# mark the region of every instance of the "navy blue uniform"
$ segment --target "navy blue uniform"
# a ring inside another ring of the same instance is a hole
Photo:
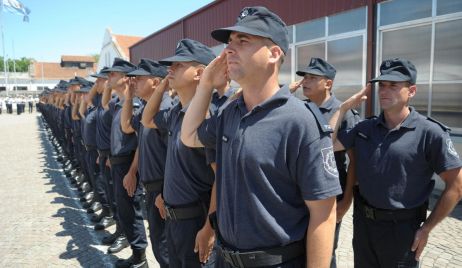
[[[141,207],[142,189],[141,184],[137,178],[136,189],[132,197],[128,196],[127,192],[123,185],[123,180],[130,168],[137,145],[137,139],[135,134],[126,134],[122,132],[120,121],[123,101],[114,102],[112,100],[109,104],[109,111],[113,116],[111,128],[111,174],[113,179],[115,196],[117,208],[118,218],[123,231],[133,251],[142,251],[147,247],[147,243]]]
[[[355,254],[355,267],[395,267],[399,264],[408,267],[418,267],[414,254],[410,251],[416,231],[424,220],[426,215],[427,201],[434,187],[433,174],[461,167],[462,163],[453,147],[447,128],[433,120],[420,115],[414,108],[410,107],[410,113],[399,127],[391,130],[387,128],[383,113],[378,117],[361,122],[351,129],[340,132],[338,138],[346,148],[355,148],[356,162],[364,168],[356,168],[356,175],[359,187],[359,192],[355,197],[353,246]],[[407,219],[379,219],[380,209],[395,213],[407,213],[414,216]]]
[[[149,225],[149,232],[153,253],[157,261],[161,267],[168,267],[168,251],[167,240],[165,230],[165,222],[160,216],[159,211],[155,205],[155,198],[162,193],[162,188],[164,177],[168,132],[160,129],[146,128],[141,123],[141,119],[144,109],[145,101],[142,106],[132,118],[132,127],[137,132],[138,138],[138,149],[139,159],[138,170],[140,179],[146,190],[146,196],[147,218]],[[164,98],[161,104],[161,110],[168,109],[172,106],[172,99],[165,93]]]
[[[217,179],[217,220],[221,243],[226,249],[243,251],[284,246],[305,239],[309,218],[305,200],[316,200],[329,198],[341,194],[329,131],[324,128],[324,124],[319,124],[306,104],[291,95],[287,87],[283,87],[273,96],[248,112],[242,97],[229,103],[216,115],[203,122],[197,132],[201,141],[208,148],[216,145]],[[305,264],[304,254],[296,259],[277,267],[300,267]]]
[[[205,222],[209,203],[211,190],[214,180],[214,174],[212,168],[206,163],[205,152],[204,148],[190,148],[184,145],[180,139],[180,132],[182,123],[187,107],[183,108],[180,102],[170,109],[162,110],[156,114],[154,120],[159,130],[168,132],[168,140],[163,195],[165,202],[168,206],[173,208],[203,206],[203,214],[193,218],[181,220],[167,219],[166,226],[170,266],[175,267],[201,267],[197,253],[194,253],[195,239],[197,232],[201,229]],[[212,257],[208,264],[213,266],[214,260]]]

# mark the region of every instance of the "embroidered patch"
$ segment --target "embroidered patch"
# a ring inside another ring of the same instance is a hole
[[[449,137],[447,140],[446,138],[446,143],[448,152],[452,155],[458,158],[459,158],[459,156],[457,152],[454,147],[452,140]]]
[[[323,159],[324,169],[330,174],[334,176],[338,176],[338,172],[335,160],[334,153],[332,145],[331,147],[329,147],[321,149],[321,151]]]
[[[249,14],[249,10],[248,9],[244,9],[241,13],[239,17],[241,19],[242,19],[248,15]]]
[[[391,65],[391,61],[386,61],[385,64],[385,65],[388,69]]]

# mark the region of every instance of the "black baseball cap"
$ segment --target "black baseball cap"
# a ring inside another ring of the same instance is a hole
[[[100,71],[99,73],[91,75],[92,77],[96,78],[100,78],[107,79],[108,77],[108,73],[110,72],[106,71],[110,68],[106,67],[103,67]]]
[[[159,63],[159,62],[148,59],[141,59],[139,64],[138,65],[137,69],[127,74],[129,76],[149,76],[165,78],[167,75],[167,70],[166,66]]]
[[[324,60],[320,58],[311,58],[309,63],[308,66],[303,69],[296,72],[296,74],[300,76],[304,76],[306,74],[311,74],[325,77],[334,81],[336,73],[336,69],[330,64]]]
[[[68,85],[77,85],[84,86],[91,82],[82,77],[78,76],[76,76],[76,77],[70,80]]]
[[[166,58],[158,62],[163,65],[170,66],[174,62],[192,62],[192,61],[207,65],[213,60],[216,56],[212,50],[207,46],[198,41],[190,39],[183,39],[178,42],[175,52],[175,55],[171,57]]]
[[[231,32],[239,32],[267,38],[271,40],[282,49],[285,54],[287,53],[289,44],[288,33],[286,25],[279,16],[270,11],[266,7],[258,6],[253,7],[246,7],[242,9],[235,25],[230,27],[218,29],[211,32],[211,36],[218,41],[224,43],[228,43]]]
[[[75,91],[75,93],[88,93],[91,89],[93,87],[94,83],[91,82],[83,86],[78,90]]]
[[[413,63],[406,59],[394,58],[396,59],[392,59],[386,60],[381,63],[380,70],[380,75],[373,79],[369,82],[389,81],[398,82],[410,82],[413,86],[416,82],[417,75],[417,71]]]
[[[120,72],[126,74],[127,74],[135,70],[136,68],[137,67],[133,64],[125,60],[116,57],[114,60],[112,67],[108,68],[106,71],[107,73],[112,72]]]

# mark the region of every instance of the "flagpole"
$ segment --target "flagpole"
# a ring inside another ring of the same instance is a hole
[[[1,31],[2,41],[3,52],[4,70],[4,81],[6,90],[6,94],[8,97],[9,93],[8,86],[8,81],[6,65],[5,48],[4,40],[3,21],[3,0],[0,0],[0,22]]]
[[[12,40],[13,59],[13,65],[14,81],[14,86],[13,88],[16,92],[18,87],[17,81],[17,77],[15,61],[15,53],[14,44],[14,40]]]

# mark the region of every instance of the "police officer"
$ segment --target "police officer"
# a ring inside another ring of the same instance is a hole
[[[223,53],[205,69],[196,92],[183,121],[182,140],[188,146],[216,146],[217,155],[216,194],[216,229],[222,254],[230,267],[328,267],[331,259],[335,225],[335,197],[341,193],[330,137],[330,130],[321,114],[313,112],[318,108],[301,101],[290,94],[288,87],[279,88],[278,73],[289,44],[285,23],[275,14],[264,7],[247,7],[242,10],[235,26],[212,31],[212,38],[228,44]],[[208,105],[213,89],[220,79],[225,79],[226,73],[242,87],[242,96],[223,107],[219,113],[204,121]]]
[[[356,172],[359,189],[355,194],[353,228],[354,226],[353,243],[355,267],[418,267],[418,260],[427,242],[430,233],[437,224],[447,216],[462,197],[462,164],[450,138],[448,128],[431,118],[420,115],[409,103],[417,91],[416,82],[417,72],[415,67],[409,60],[397,58],[383,61],[380,67],[380,75],[370,82],[378,82],[378,95],[382,112],[379,116],[361,122],[351,129],[345,130],[333,135],[335,146],[342,149],[354,148],[356,159]],[[332,125],[343,118],[344,113],[361,102],[370,89],[370,83],[365,88],[343,103],[331,121]],[[426,217],[428,201],[434,187],[433,173],[438,174],[445,183],[446,187],[430,215]]]
[[[127,259],[121,259],[116,262],[116,267],[148,267],[145,254],[145,250],[147,246],[147,242],[141,208],[142,187],[137,178],[137,166],[132,164],[134,158],[137,145],[137,139],[134,133],[128,134],[124,133],[121,128],[121,118],[122,106],[124,101],[124,91],[128,89],[129,83],[129,78],[127,74],[135,70],[136,66],[117,57],[109,70],[107,88],[104,90],[102,102],[102,106],[111,113],[113,117],[111,127],[111,153],[110,160],[118,218],[123,231],[127,238],[132,250],[132,255]],[[115,92],[118,98],[116,102],[110,101],[111,89]],[[123,186],[135,181],[133,188],[129,191]]]
[[[122,132],[129,134],[136,131],[138,138],[138,143],[137,156],[139,177],[146,191],[145,200],[151,244],[154,256],[161,267],[169,267],[167,242],[165,230],[165,214],[164,210],[160,213],[155,204],[156,198],[160,203],[163,186],[166,155],[167,132],[160,129],[156,129],[144,127],[141,123],[142,114],[146,103],[162,80],[167,74],[167,68],[155,61],[147,59],[141,59],[137,69],[127,75],[134,77],[130,88],[126,92],[126,100],[123,105],[121,120]],[[164,93],[163,99],[160,108],[161,110],[170,108],[172,105],[172,100],[168,93]],[[142,104],[138,110],[133,114],[133,109],[132,100],[135,94],[141,100]],[[126,186],[127,191],[132,192],[134,187],[134,181],[131,185]]]
[[[307,66],[302,69],[297,71],[296,74],[303,77],[302,81],[295,84],[302,86],[304,96],[308,98],[307,102],[315,103],[328,123],[332,116],[339,108],[341,103],[332,92],[332,88],[336,73],[336,68],[324,60],[319,58],[311,58]],[[347,165],[346,151],[342,150],[334,153],[336,163],[339,174],[339,179],[343,194],[337,196],[337,223],[335,233],[334,248],[331,265],[332,268],[337,267],[336,262],[335,251],[338,242],[341,224],[341,220],[350,207],[353,196],[353,187],[355,183],[353,166],[354,156],[351,151],[348,154],[348,170]],[[353,128],[359,120],[359,116],[357,112],[353,110],[349,110],[342,121],[341,130]],[[297,85],[291,88],[292,93],[297,87]]]
[[[166,225],[170,267],[201,267],[201,262],[206,262],[204,258],[199,259],[199,255],[194,251],[196,243],[212,245],[214,241],[210,237],[210,231],[202,226],[207,225],[207,216],[214,177],[213,171],[206,161],[204,148],[189,148],[183,145],[180,139],[180,130],[184,115],[193,96],[200,78],[205,66],[211,62],[215,57],[210,48],[197,41],[189,39],[182,39],[178,43],[174,56],[165,59],[159,62],[168,66],[168,76],[155,90],[146,107],[141,121],[145,127],[155,128],[168,132],[168,140],[163,195],[167,212],[167,220]],[[171,108],[159,111],[160,104],[167,86],[174,88],[178,94],[180,102]],[[207,263],[207,265],[214,266],[214,254]]]

